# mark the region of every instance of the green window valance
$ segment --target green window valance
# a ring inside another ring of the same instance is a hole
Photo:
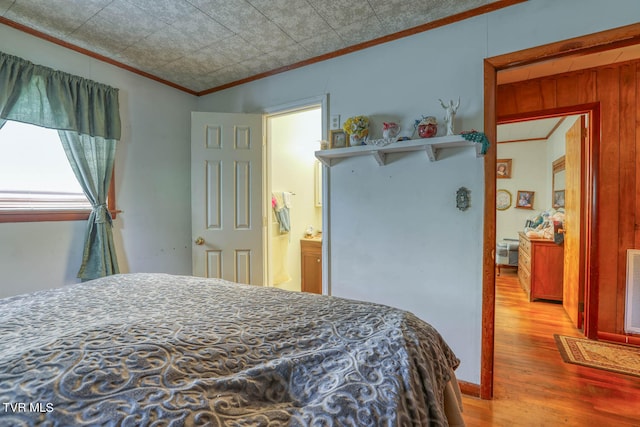
[[[119,140],[121,136],[121,125],[119,112],[118,89],[109,86],[43,66],[34,64],[24,59],[0,52],[0,128],[5,120],[12,120],[54,129],[73,131],[83,135],[96,136],[112,140]]]

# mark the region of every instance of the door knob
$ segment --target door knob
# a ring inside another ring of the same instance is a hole
[[[198,245],[203,245],[205,242],[204,238],[200,237],[197,237],[195,240],[195,244]]]

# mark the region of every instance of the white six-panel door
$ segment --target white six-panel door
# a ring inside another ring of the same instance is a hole
[[[262,114],[215,113],[192,112],[191,144],[192,241],[192,253],[193,275],[220,278],[241,283],[261,285],[263,280],[262,205]]]

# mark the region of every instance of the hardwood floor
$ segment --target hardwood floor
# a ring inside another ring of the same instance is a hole
[[[494,390],[494,400],[482,400],[463,395],[464,418],[468,427],[487,426],[640,426],[640,378],[564,363],[557,349],[553,334],[581,336],[581,332],[573,328],[561,304],[546,302],[528,302],[524,292],[520,287],[515,272],[503,269],[501,275],[497,277],[495,329]]]

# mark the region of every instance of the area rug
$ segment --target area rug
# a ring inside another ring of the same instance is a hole
[[[564,362],[640,377],[640,348],[598,341],[560,335],[555,334],[554,336],[556,343]]]

